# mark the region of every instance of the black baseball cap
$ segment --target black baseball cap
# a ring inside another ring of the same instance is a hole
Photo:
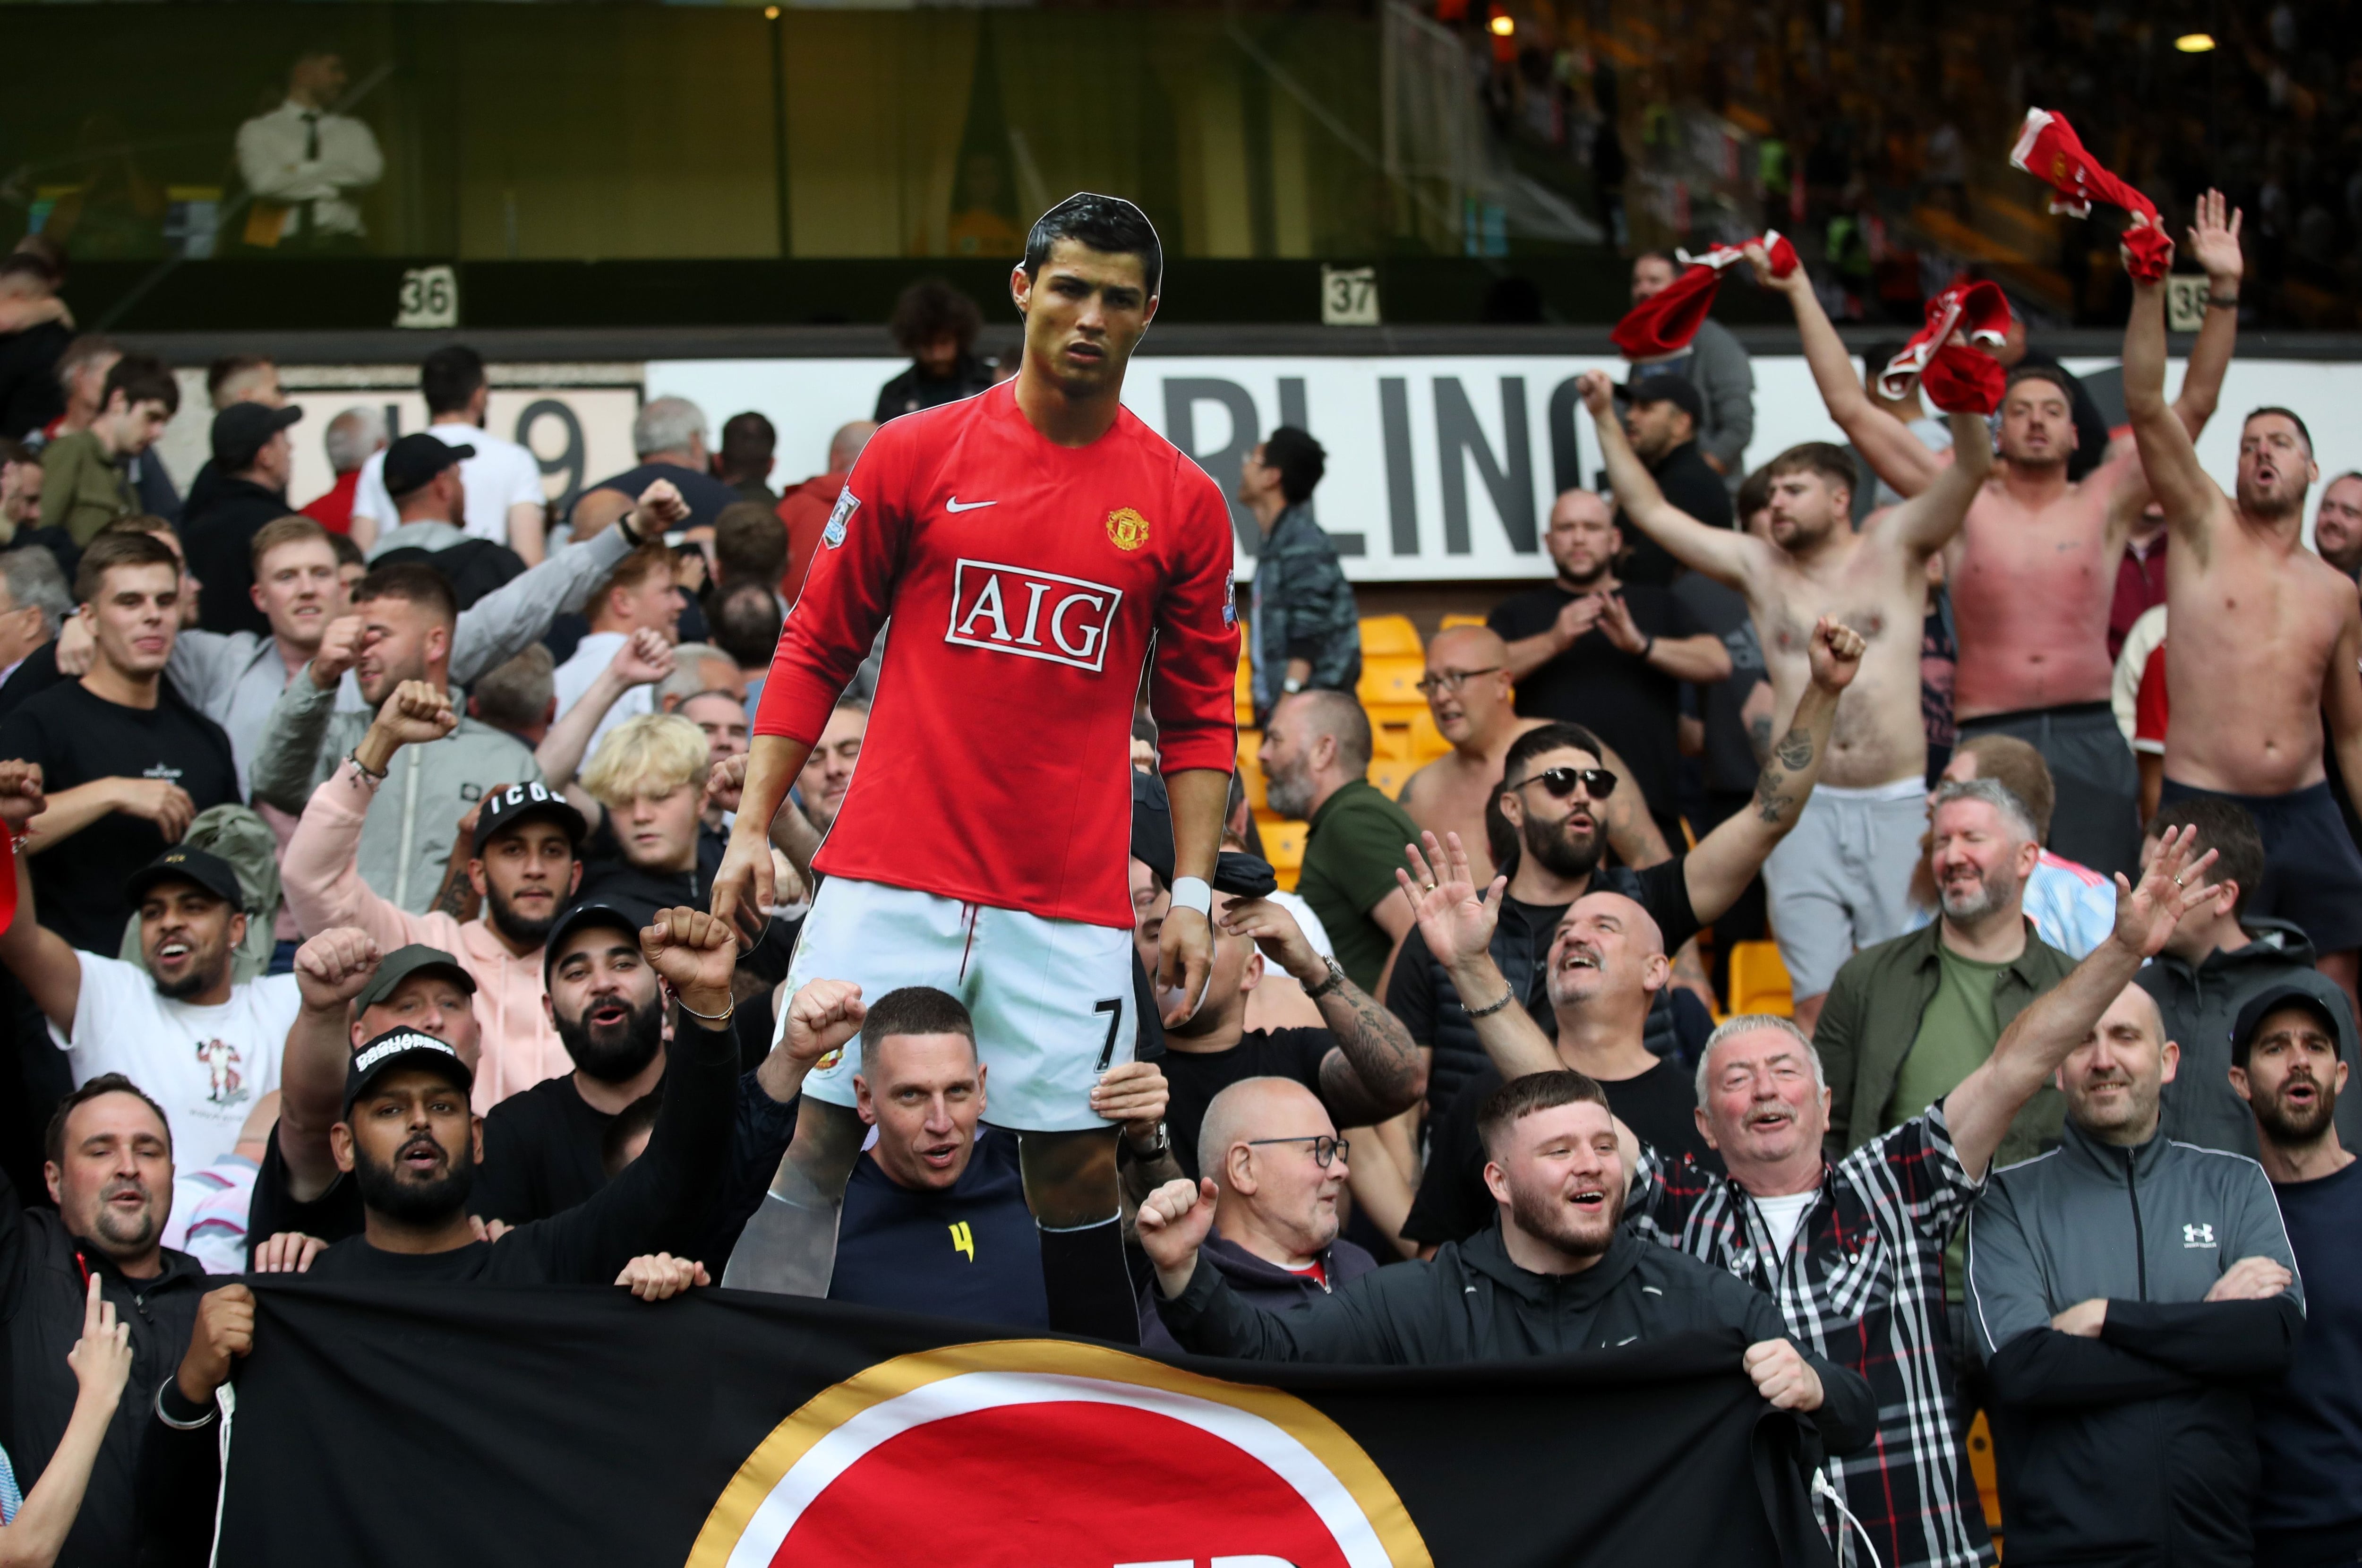
[[[472,837],[472,851],[480,858],[487,844],[497,834],[527,820],[544,819],[557,823],[568,834],[569,841],[578,852],[589,830],[580,812],[541,782],[508,786],[483,799]]]
[[[1654,403],[1671,403],[1687,412],[1694,422],[1702,422],[1705,414],[1703,401],[1694,384],[1685,376],[1669,373],[1659,373],[1642,377],[1618,390],[1618,399],[1635,405]]]
[[[421,432],[401,436],[386,449],[382,479],[390,496],[405,495],[429,483],[443,470],[476,455],[472,445],[447,445],[437,436]]]
[[[2231,1030],[2232,1065],[2245,1066],[2249,1057],[2254,1038],[2268,1016],[2284,1009],[2296,1008],[2309,1012],[2324,1029],[2342,1055],[2345,1028],[2336,1010],[2320,994],[2291,984],[2262,989],[2242,1005]]]
[[[350,1058],[342,1110],[348,1118],[353,1106],[378,1079],[402,1067],[422,1067],[446,1074],[463,1093],[472,1089],[472,1071],[452,1045],[416,1030],[403,1026],[382,1033],[364,1043]]]
[[[235,909],[243,909],[246,897],[235,869],[226,861],[205,851],[184,846],[173,846],[127,878],[123,891],[127,901],[135,907],[142,901],[147,891],[161,881],[175,880],[188,881],[227,901]]]
[[[295,405],[275,408],[251,402],[238,402],[223,408],[214,416],[210,435],[212,456],[216,466],[226,473],[235,473],[251,467],[259,452],[274,435],[304,418],[304,409]]]
[[[628,933],[635,942],[645,922],[612,905],[600,902],[582,902],[575,905],[559,918],[548,934],[545,945],[545,987],[546,990],[557,955],[573,934],[585,929],[601,928]]]
[[[379,969],[355,999],[356,1011],[364,1010],[385,1000],[400,984],[412,976],[423,972],[438,971],[446,974],[471,996],[478,988],[474,978],[451,952],[425,944],[412,944],[396,949],[381,962]]]

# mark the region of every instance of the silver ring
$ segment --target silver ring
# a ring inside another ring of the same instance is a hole
[[[2179,888],[2185,886],[2183,879],[2180,876],[2177,875],[2171,878],[2175,885]]]
[[[1432,882],[1422,884],[1421,890],[1425,893],[1430,893],[1437,890],[1439,884]]]

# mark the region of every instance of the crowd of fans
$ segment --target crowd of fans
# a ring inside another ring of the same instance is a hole
[[[2124,360],[2128,424],[2077,470],[2079,386],[2017,339],[1996,414],[1935,417],[1855,369],[1801,273],[1783,286],[1844,447],[1812,443],[1739,473],[1752,381],[1734,343],[1584,378],[1613,492],[1566,491],[1548,521],[1553,580],[1425,639],[1419,689],[1442,750],[1390,794],[1377,788],[1354,595],[1309,507],[1326,456],[1306,430],[1274,429],[1227,480],[1263,536],[1242,606],[1256,767],[1230,780],[1207,989],[1194,1011],[1115,1004],[1088,1105],[1117,1139],[1131,1286],[1120,1337],[1200,1354],[1444,1364],[1602,1348],[1696,1327],[1742,1333],[1754,1386],[1817,1435],[1833,1547],[1887,1564],[1988,1562],[1994,1524],[2030,1559],[2324,1564],[2362,1551],[2362,1178],[2348,1150],[2362,864],[2334,780],[2362,785],[2362,525],[2298,543],[2316,460],[2297,412],[2250,414],[2227,491],[2194,458],[2235,337],[2238,227],[2203,202],[2191,240],[2218,304],[2169,404],[2159,289],[2136,287]],[[838,543],[871,420],[835,430],[820,476],[778,487],[772,425],[657,397],[634,425],[637,463],[551,516],[529,455],[484,433],[485,365],[451,347],[420,367],[432,424],[393,442],[359,408],[324,432],[338,482],[298,510],[285,492],[299,419],[263,359],[213,366],[212,458],[182,495],[149,449],[180,395],[167,367],[95,338],[55,336],[45,384],[0,386],[0,997],[15,1083],[0,1119],[0,1305],[8,1365],[0,1536],[24,1561],[106,1564],[202,1556],[210,1519],[153,1517],[158,1469],[214,1452],[216,1395],[255,1338],[250,1272],[370,1281],[795,1288],[739,1242],[789,1177],[807,1080],[857,1041],[855,1157],[822,1288],[840,1301],[1043,1329],[1064,1269],[1024,1123],[997,1123],[977,1035],[1001,1022],[921,984],[870,997],[833,976],[787,981],[827,835],[857,775],[879,654],[838,695],[769,834],[773,896],[751,932],[715,899],[773,650],[815,554]],[[1174,870],[1184,803],[1144,707],[1135,728],[1130,899],[1141,993],[1187,900]],[[920,293],[879,420],[991,387],[968,316]],[[1749,1005],[1733,952],[1772,935],[1791,990],[1776,1011]],[[1988,1520],[1967,1457],[1977,1411],[1996,1433],[2002,1508]],[[1262,835],[1283,819],[1308,828],[1294,888],[1275,887]],[[1635,263],[1636,301],[1674,281],[1655,254]],[[2162,747],[2146,797],[2131,730]]]

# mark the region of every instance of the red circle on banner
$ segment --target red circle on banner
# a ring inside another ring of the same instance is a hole
[[[1259,1459],[1218,1435],[1154,1411],[1116,1403],[1051,1401],[994,1408],[928,1421],[881,1441],[856,1459],[805,1507],[770,1560],[775,1568],[860,1568],[890,1559],[955,1562],[965,1568],[1034,1568],[1043,1563],[1103,1568],[1128,1563],[1209,1563],[1220,1557],[1312,1568],[1346,1568],[1346,1559],[1328,1527],[1293,1485]]]

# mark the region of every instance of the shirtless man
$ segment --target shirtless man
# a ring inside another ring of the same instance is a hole
[[[2165,402],[2164,284],[2135,281],[2122,368],[2125,402],[2144,466],[2174,535],[2168,557],[2166,673],[2173,707],[2164,761],[2163,802],[2211,794],[2235,800],[2254,815],[2266,850],[2266,875],[2246,909],[2297,922],[2312,941],[2320,967],[2353,995],[2362,939],[2362,859],[2344,826],[2325,775],[2323,715],[2348,791],[2362,796],[2362,610],[2354,580],[2301,545],[2304,498],[2319,476],[2307,427],[2294,413],[2267,406],[2246,415],[2240,439],[2235,497],[2226,497],[2201,466],[2188,429]],[[2203,248],[2210,216],[2220,230],[2220,197],[2209,196],[2191,241]],[[2218,295],[2209,315],[2232,314]],[[2224,231],[2236,243],[2237,214]]]
[[[1488,881],[1494,870],[1487,849],[1487,805],[1499,790],[1507,753],[1515,739],[1550,721],[1518,716],[1513,710],[1507,645],[1489,627],[1456,626],[1440,631],[1427,645],[1425,675],[1420,684],[1439,731],[1454,749],[1412,774],[1397,801],[1422,830],[1440,835],[1457,831]],[[1625,864],[1644,867],[1669,858],[1671,852],[1638,790],[1613,794],[1600,810],[1608,845]],[[1630,772],[1610,749],[1602,764],[1627,779]]]
[[[1798,1026],[1810,1029],[1838,969],[1855,950],[1904,933],[1911,918],[1909,884],[1925,821],[1926,735],[1920,706],[1920,660],[1928,559],[1949,542],[1991,466],[1991,442],[1981,417],[1965,414],[1949,416],[1959,458],[1917,496],[1875,515],[1857,533],[1849,521],[1854,469],[1844,449],[1817,442],[1792,448],[1771,462],[1772,540],[1706,526],[1667,503],[1626,440],[1606,376],[1594,372],[1579,381],[1624,513],[1686,565],[1744,593],[1762,646],[1777,712],[1793,715],[1810,679],[1808,654],[1816,622],[1827,615],[1867,640],[1860,672],[1838,703],[1825,770],[1794,832],[1772,852],[1763,869],[1772,922],[1791,979]]]
[[[1946,563],[1959,643],[1953,703],[1959,741],[1998,732],[2025,740],[2041,751],[2058,789],[2051,845],[2058,855],[2108,874],[2137,876],[2141,843],[2137,770],[2109,702],[2114,668],[2106,639],[2122,554],[2149,494],[2132,441],[2116,441],[2100,466],[2076,483],[2067,474],[2079,440],[2069,384],[2047,364],[2025,361],[2011,371],[2002,406],[1995,473],[1977,494]],[[1925,491],[1948,461],[1867,397],[1803,270],[1774,281],[1763,266],[1758,274],[1790,295],[1809,361],[1831,414],[1882,480],[1906,498]],[[2213,310],[2192,352],[2175,413],[2193,439],[2213,411],[2235,337],[2235,312]],[[2197,257],[2207,266],[2210,295],[2235,297],[2242,268],[2238,246],[2220,224],[2220,198],[2201,206]]]
[[[2314,547],[2323,559],[2351,578],[2362,572],[2362,472],[2347,471],[2332,480],[2323,491],[2314,515]]]

